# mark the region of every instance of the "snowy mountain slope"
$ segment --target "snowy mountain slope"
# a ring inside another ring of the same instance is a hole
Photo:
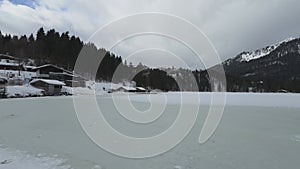
[[[285,89],[292,92],[300,92],[300,49],[300,38],[290,38],[285,40],[274,45],[269,46],[252,52],[244,52],[231,59],[226,60],[223,64],[226,73],[227,79],[232,78],[229,82],[232,86],[238,85],[246,88],[255,86],[256,88],[260,88],[265,89],[262,91],[276,91],[281,89]]]
[[[293,40],[296,38],[288,38],[283,41],[270,46],[268,46],[264,48],[251,52],[245,52],[241,54],[241,60],[240,60],[241,62],[246,61],[246,62],[256,59],[258,59],[265,56],[269,54],[279,47],[282,44]]]
[[[243,52],[238,55],[235,57],[231,59],[226,60],[224,63],[227,65],[231,64],[233,62],[247,62],[261,58],[268,55],[274,51],[279,47],[284,45],[289,42],[296,40],[298,39],[291,37],[277,43],[260,49],[250,52]]]

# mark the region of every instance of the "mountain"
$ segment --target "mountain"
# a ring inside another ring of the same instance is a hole
[[[243,52],[233,58],[227,60],[222,63],[227,76],[228,86],[228,91],[245,91],[250,90],[268,92],[275,92],[279,90],[286,90],[292,92],[300,92],[300,38],[290,38],[283,41],[252,52]]]

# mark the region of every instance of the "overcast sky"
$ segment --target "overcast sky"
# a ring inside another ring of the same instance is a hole
[[[299,20],[300,12],[300,0],[184,0],[186,1],[178,0],[38,0],[34,1],[26,0],[0,0],[0,30],[4,33],[9,33],[19,35],[32,33],[36,33],[37,29],[42,26],[46,29],[54,28],[58,31],[63,32],[68,31],[72,34],[79,36],[82,40],[87,41],[94,32],[106,24],[121,17],[137,13],[146,12],[162,12],[182,17],[195,25],[206,34],[216,48],[222,60],[232,57],[243,51],[251,51],[272,44],[290,37],[300,37],[300,24]],[[170,64],[168,64],[173,56],[172,52],[168,52],[168,48],[174,48],[181,49],[177,44],[162,37],[148,36],[133,39],[129,39],[126,43],[122,43],[112,51],[117,54],[125,57],[132,56],[128,59],[135,63],[140,61],[149,66],[181,66],[180,62],[175,61]],[[188,52],[181,52],[179,60],[184,58],[193,68],[199,65],[194,63],[193,59],[189,59],[190,55]],[[143,50],[140,48],[153,48],[153,53],[148,50]],[[131,54],[135,51],[131,49],[140,50],[140,53]],[[148,44],[144,47],[140,44]]]

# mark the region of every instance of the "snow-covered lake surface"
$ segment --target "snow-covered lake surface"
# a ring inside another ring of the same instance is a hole
[[[202,168],[225,169],[262,168],[266,169],[299,168],[300,164],[299,158],[300,152],[300,94],[249,94],[231,93],[227,94],[226,106],[222,120],[218,128],[210,140],[203,144],[198,144],[198,138],[209,108],[210,98],[209,93],[200,93],[201,104],[200,111],[196,123],[191,132],[178,146],[166,153],[156,157],[144,159],[133,159],[118,157],[100,148],[89,139],[80,126],[74,109],[72,97],[49,97],[0,100],[0,169],[63,169],[67,168],[82,169],[94,169],[98,168],[107,169],[196,169]],[[138,124],[131,124],[120,115],[114,107],[111,95],[97,96],[97,100],[107,120],[114,128],[123,133],[143,137],[154,135],[166,129],[176,118],[179,107],[181,93],[168,93],[164,96],[169,100],[164,113],[158,121],[147,126]],[[133,105],[142,110],[149,108],[149,97],[154,100],[162,94],[138,94],[129,95]],[[117,99],[129,99],[126,95],[118,94]],[[186,96],[194,95],[199,93],[182,93]],[[186,99],[184,103],[193,102]]]

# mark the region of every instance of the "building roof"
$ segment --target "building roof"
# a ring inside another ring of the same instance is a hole
[[[23,67],[31,69],[35,69],[37,67],[35,66],[28,66],[26,65]]]
[[[44,64],[46,65],[38,66],[32,69],[33,70],[37,70],[42,69],[48,67],[54,67],[54,68],[62,70],[64,72],[66,72],[72,74],[72,72],[64,69],[64,68],[59,67],[55,65],[49,64]]]
[[[49,84],[63,86],[67,85],[66,84],[62,82],[57,80],[43,79],[35,79],[31,81],[30,84],[35,83],[39,81]]]
[[[76,78],[83,78],[77,75],[71,74],[73,73],[63,72],[49,72],[49,74],[54,75],[61,75],[68,76]]]
[[[122,86],[117,89],[120,89],[122,88],[128,91],[135,91],[137,89],[135,87],[123,86]]]
[[[136,89],[143,91],[147,90],[146,89],[142,87],[136,87]]]
[[[0,59],[4,59],[17,60],[17,58],[6,54],[0,54]]]
[[[0,65],[7,66],[22,66],[20,64],[16,63],[10,63],[4,62],[0,62]]]

